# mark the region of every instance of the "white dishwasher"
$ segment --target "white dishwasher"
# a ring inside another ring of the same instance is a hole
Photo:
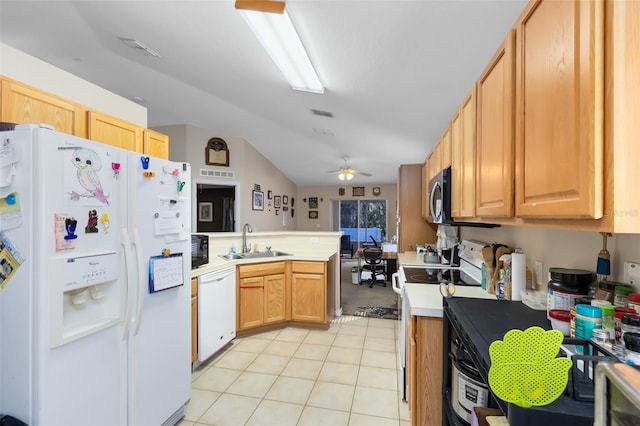
[[[204,361],[233,339],[236,335],[236,282],[235,266],[219,271],[202,275],[198,279],[198,361]]]

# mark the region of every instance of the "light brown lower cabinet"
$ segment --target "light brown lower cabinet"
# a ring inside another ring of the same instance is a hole
[[[411,315],[407,322],[407,352],[406,369],[408,388],[409,417],[411,426],[429,426],[442,424],[442,386],[443,382],[442,333],[443,319],[438,317],[419,317]]]
[[[258,330],[277,324],[285,325],[290,321],[299,323],[322,324],[327,324],[327,262],[321,261],[274,261],[276,262],[253,263],[238,266],[237,297],[237,331]]]
[[[326,304],[327,306],[326,293],[327,284],[326,275],[326,262],[296,261],[292,261],[291,307],[291,319],[295,321],[315,322],[322,323],[326,321]]]
[[[191,361],[192,363],[196,361],[198,356],[198,347],[197,343],[198,327],[198,317],[197,298],[198,294],[197,291],[198,289],[197,278],[192,278],[191,281]]]
[[[285,261],[279,262],[270,262],[242,265],[238,267],[238,280],[237,329],[242,330],[286,320],[286,286]]]

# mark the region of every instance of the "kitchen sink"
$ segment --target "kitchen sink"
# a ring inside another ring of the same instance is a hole
[[[285,256],[289,256],[292,254],[278,251],[265,251],[267,252],[250,253],[252,252],[246,253],[238,253],[234,254],[218,255],[222,258],[226,260],[251,259],[258,258],[265,258]]]

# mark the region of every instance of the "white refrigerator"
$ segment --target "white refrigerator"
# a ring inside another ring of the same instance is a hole
[[[0,325],[0,414],[10,415],[31,425],[147,425],[176,424],[182,416],[191,392],[190,334],[190,166],[152,157],[54,131],[43,126],[20,125],[14,131],[0,132]]]

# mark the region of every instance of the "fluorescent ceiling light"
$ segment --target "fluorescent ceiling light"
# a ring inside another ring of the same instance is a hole
[[[241,1],[236,1],[236,7],[242,16],[251,28],[278,67],[293,89],[320,94],[324,93],[324,88],[318,77],[286,10],[283,9],[282,13],[273,13],[253,10],[243,9]],[[280,3],[278,2],[261,2],[265,3]]]

